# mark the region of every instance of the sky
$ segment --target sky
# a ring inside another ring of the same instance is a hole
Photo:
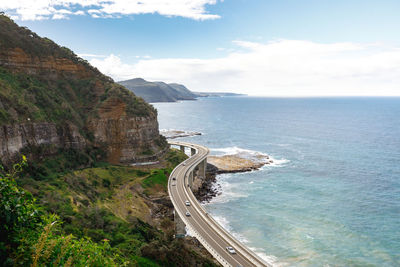
[[[250,95],[279,97],[338,96],[400,96],[400,0],[394,0],[183,0],[0,0],[0,9],[22,26],[26,26],[35,32],[71,49],[105,74],[117,81],[140,77],[150,81],[180,82],[193,91],[211,91],[245,93]]]

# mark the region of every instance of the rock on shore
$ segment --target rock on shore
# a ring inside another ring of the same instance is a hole
[[[258,152],[250,151],[246,151],[244,150],[237,153],[229,155],[215,156],[208,156],[207,161],[208,161],[206,173],[206,177],[201,187],[196,191],[194,193],[197,199],[201,202],[208,202],[214,197],[220,194],[220,186],[217,182],[216,177],[217,174],[228,173],[246,172],[249,171],[256,170],[268,164],[272,164],[273,160],[268,156],[264,154]]]
[[[239,153],[231,155],[213,156],[209,156],[207,160],[209,163],[217,167],[217,173],[225,173],[244,172],[249,171],[256,170],[264,166],[264,165],[273,163],[273,160],[268,156],[264,154],[255,152],[251,154],[247,153]]]
[[[202,133],[194,131],[173,130],[170,130],[162,129],[161,131],[160,129],[160,134],[167,138],[168,139],[173,139],[183,137],[189,137],[198,135],[202,135]]]

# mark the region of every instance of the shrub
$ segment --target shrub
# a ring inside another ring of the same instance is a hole
[[[14,178],[22,169],[26,164],[26,159],[24,156],[22,162],[14,165],[9,173],[5,173],[1,167],[0,186],[0,258],[2,265],[7,266],[17,265],[32,266],[109,266],[124,265],[128,264],[119,255],[117,249],[112,249],[107,240],[95,243],[86,237],[78,239],[72,235],[64,236],[61,232],[59,216],[53,215],[45,215],[37,205],[32,195],[21,188],[17,185]]]

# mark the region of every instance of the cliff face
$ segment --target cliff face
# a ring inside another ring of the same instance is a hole
[[[18,47],[15,48],[7,49],[0,51],[0,65],[10,69],[13,73],[22,72],[31,75],[48,75],[50,79],[57,79],[60,75],[63,77],[71,77],[79,79],[87,79],[93,74],[82,65],[77,64],[66,58],[57,58],[53,56],[41,57],[28,54]]]
[[[159,142],[162,142],[159,135],[157,118],[154,114],[144,117],[135,117],[127,116],[126,111],[126,104],[121,99],[113,98],[103,102],[99,108],[98,118],[92,118],[88,123],[88,128],[94,135],[95,141],[97,145],[106,145],[109,151],[108,160],[113,163],[123,162],[121,163],[138,162],[148,160],[153,160],[165,150],[160,150]]]
[[[122,86],[116,84],[108,77],[103,75],[96,69],[64,47],[60,47],[49,39],[39,37],[27,29],[19,27],[7,17],[0,15],[0,159],[4,163],[12,162],[22,149],[29,157],[29,148],[46,145],[48,153],[56,153],[58,149],[74,148],[83,151],[97,146],[105,151],[110,162],[117,163],[125,163],[155,159],[167,149],[167,142],[159,135],[156,110]]]
[[[11,159],[24,148],[29,147],[36,147],[42,145],[48,146],[48,151],[55,154],[58,148],[71,148],[80,150],[84,149],[86,145],[86,141],[79,132],[77,127],[71,124],[68,124],[61,128],[59,128],[53,123],[29,123],[10,125],[3,125],[0,129],[0,155],[3,160]]]

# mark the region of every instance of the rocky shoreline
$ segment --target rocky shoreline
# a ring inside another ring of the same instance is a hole
[[[209,163],[207,165],[206,171],[206,175],[205,179],[202,184],[202,185],[198,190],[194,192],[195,197],[197,198],[199,202],[209,202],[211,199],[219,194],[220,190],[218,190],[218,186],[219,185],[215,186],[216,182],[216,176],[218,172],[219,171],[217,167]]]
[[[251,157],[244,157],[238,154],[231,155],[215,156],[210,156],[207,158],[208,164],[207,162],[206,176],[201,187],[194,193],[197,199],[201,202],[208,202],[214,197],[221,194],[221,186],[217,182],[216,176],[219,174],[228,173],[235,173],[252,171],[257,170],[266,165],[274,163],[272,159],[268,155],[257,153]]]
[[[201,135],[203,134],[200,132],[192,131],[174,130],[170,130],[162,129],[161,131],[160,129],[160,134],[164,136],[164,137],[168,139],[172,139],[184,137],[189,137]]]

